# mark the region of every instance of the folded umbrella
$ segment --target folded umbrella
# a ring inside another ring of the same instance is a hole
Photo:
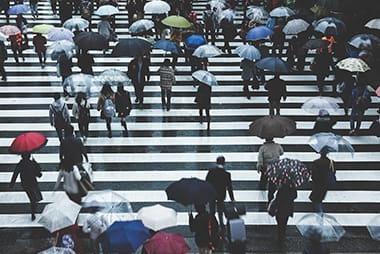
[[[291,9],[289,7],[281,6],[276,8],[275,8],[268,14],[272,17],[287,17],[295,15],[295,12]]]
[[[140,34],[148,31],[153,28],[154,28],[155,25],[153,21],[152,20],[144,19],[139,19],[141,20],[137,20],[134,22],[132,24],[129,28],[130,33],[135,34]]]
[[[366,226],[368,231],[370,235],[373,240],[380,241],[380,215],[376,215],[370,220]]]
[[[311,171],[300,161],[295,159],[283,158],[272,163],[268,164],[266,169],[265,174],[270,182],[274,183],[278,187],[284,186],[289,186],[295,188],[299,187],[308,182],[311,176]]]
[[[68,19],[63,23],[63,27],[70,30],[75,30],[82,31],[89,27],[89,22],[85,19],[81,18],[71,18],[69,19]]]
[[[47,35],[48,39],[48,40],[53,41],[65,40],[69,41],[73,41],[74,34],[69,30],[65,28],[61,27],[62,28],[52,28]]]
[[[202,83],[203,84],[210,86],[213,86],[218,85],[217,81],[215,76],[209,72],[204,70],[199,70],[192,73],[192,77],[196,80]]]
[[[8,9],[7,14],[11,15],[15,15],[22,14],[26,13],[30,11],[30,7],[24,4],[17,4],[13,6]]]
[[[16,35],[19,33],[21,33],[20,29],[16,26],[12,25],[4,25],[0,27],[0,32],[7,36]]]
[[[218,56],[222,54],[222,51],[218,48],[216,46],[212,45],[204,44],[206,45],[202,45],[196,48],[192,55],[197,57],[200,58],[206,58]]]
[[[26,153],[30,153],[41,148],[41,147],[45,146],[48,140],[47,139],[43,134],[36,132],[27,132],[22,134],[21,134],[14,139],[9,149],[10,152],[19,154]]]
[[[273,34],[273,31],[266,26],[261,25],[263,26],[258,26],[253,28],[248,31],[246,36],[246,40],[253,41],[269,38],[268,37]]]
[[[256,67],[264,70],[268,70],[275,73],[286,73],[290,72],[290,68],[288,63],[282,60],[281,58],[277,57],[265,57],[267,58],[263,58],[256,63]]]
[[[50,55],[52,60],[58,60],[59,56],[62,54],[66,54],[67,58],[70,59],[71,59],[74,53],[75,48],[75,44],[71,41],[65,40],[58,40],[60,41],[56,41],[49,45],[47,49],[47,54]]]
[[[89,32],[83,31],[76,35],[73,39],[75,44],[80,48],[86,51],[87,50],[102,50],[108,48],[108,42],[103,36],[96,32]]]
[[[168,40],[166,40],[162,39],[162,40],[157,41],[154,43],[153,43],[152,47],[157,49],[161,49],[165,51],[170,52],[177,55],[182,55],[183,53],[183,52],[179,46],[178,46],[176,42]]]
[[[111,5],[101,5],[94,13],[95,15],[102,16],[111,16],[116,14],[119,13],[119,10],[115,7]]]
[[[195,49],[200,46],[206,44],[207,44],[206,38],[202,35],[198,34],[193,34],[191,35],[185,39],[184,43],[186,47],[186,48],[191,49]]]
[[[331,112],[335,112],[339,107],[337,99],[332,97],[326,97],[318,96],[313,98],[309,99],[302,105],[302,110],[303,108],[306,112],[319,114],[320,110],[325,110],[331,113]]]
[[[45,250],[38,253],[39,254],[75,254],[75,251],[71,250],[73,249],[68,248],[52,246],[52,247],[49,248]]]
[[[166,207],[159,204],[155,204],[157,205],[143,207],[138,211],[137,216],[136,218],[142,220],[142,221],[145,226],[146,227],[155,231],[158,231],[167,228],[172,227],[177,225],[177,214],[175,210],[171,208]]]
[[[234,53],[239,55],[241,57],[252,61],[257,60],[261,58],[261,54],[259,50],[253,46],[252,45],[244,44],[239,46],[235,49]]]
[[[41,25],[37,25],[33,26],[32,31],[34,33],[46,34],[47,33],[52,29],[55,27],[53,25],[45,24],[39,24]]]
[[[291,35],[296,35],[307,30],[309,28],[310,24],[304,20],[302,19],[292,19],[294,20],[289,20],[284,27],[282,31],[286,34]]]
[[[190,249],[187,243],[182,235],[178,234],[174,234],[163,232],[158,232],[152,236],[145,244],[144,242],[144,249],[150,254],[185,254],[189,253]]]
[[[160,14],[167,13],[169,12],[171,8],[169,4],[167,2],[159,0],[155,0],[145,3],[144,8],[144,13]]]
[[[296,132],[296,125],[295,121],[291,120],[291,119],[280,116],[265,116],[258,119],[252,122],[249,126],[249,131],[251,135],[256,136],[263,138],[284,137],[292,134]]]
[[[132,57],[140,55],[141,56],[146,54],[150,51],[151,47],[151,43],[144,39],[140,38],[128,38],[126,39],[121,39],[115,47],[112,52],[113,57],[114,56],[127,56]]]
[[[354,149],[350,143],[345,139],[341,136],[333,133],[327,132],[321,132],[311,136],[309,140],[309,145],[318,153],[325,149],[330,152],[346,152],[355,153]]]
[[[337,63],[336,66],[337,68],[351,72],[365,72],[370,70],[371,69],[366,62],[359,58],[345,58]]]

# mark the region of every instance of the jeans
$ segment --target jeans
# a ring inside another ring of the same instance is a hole
[[[165,106],[168,110],[170,109],[171,101],[171,88],[161,88],[161,101],[163,109]]]
[[[351,112],[350,121],[350,129],[353,130],[359,130],[360,128],[364,113],[364,111],[362,111],[358,110],[353,107]],[[356,127],[355,124],[355,119],[356,121]]]

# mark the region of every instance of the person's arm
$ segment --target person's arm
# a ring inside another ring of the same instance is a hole
[[[57,190],[61,181],[61,180],[63,177],[62,171],[60,169],[58,176],[54,187],[54,191]]]
[[[190,212],[188,213],[189,217],[189,224],[191,232],[194,232],[195,227],[194,226],[194,220],[195,222],[192,212]]]
[[[101,96],[99,96],[97,104],[97,109],[98,111],[102,110],[103,104],[103,99],[104,101],[103,96],[102,94]]]
[[[82,154],[85,158],[86,162],[89,162],[88,156],[86,151],[85,146],[84,146],[82,141],[80,141],[81,151]]]
[[[228,183],[227,188],[229,196],[232,202],[235,202],[233,191],[231,176],[231,174],[228,174]]]
[[[17,178],[20,172],[20,167],[21,166],[17,165],[11,179],[11,181],[9,185],[10,188],[13,188]]]
[[[256,163],[257,172],[260,173],[263,167],[263,153],[264,153],[263,151],[264,149],[262,145],[259,149],[258,158],[257,165]]]

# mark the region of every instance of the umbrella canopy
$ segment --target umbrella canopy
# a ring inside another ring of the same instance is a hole
[[[61,41],[56,41],[51,44],[47,49],[47,54],[50,55],[52,60],[58,60],[60,54],[66,54],[66,55],[68,59],[72,58],[73,54],[74,54],[75,44],[71,41],[63,40],[59,40]]]
[[[70,30],[75,30],[82,31],[89,27],[89,22],[85,19],[81,18],[72,18],[68,19],[64,22],[63,27]]]
[[[272,17],[287,17],[295,15],[295,12],[291,9],[287,7],[283,6],[279,7],[278,7],[272,10],[269,14]]]
[[[217,194],[213,186],[209,183],[203,180],[196,178],[182,178],[181,180],[174,182],[167,187],[165,191],[169,200],[173,200],[178,202],[184,205],[201,204],[205,204],[217,198]]]
[[[212,45],[204,44],[206,45],[202,45],[195,49],[195,50],[192,55],[197,57],[200,58],[206,58],[218,56],[222,54],[222,51],[218,48],[216,46]]]
[[[376,90],[376,95],[380,97],[380,85]]]
[[[321,110],[325,110],[329,112],[329,113],[334,112],[339,108],[338,102],[336,98],[319,96],[307,100],[302,106],[302,107],[306,112],[318,114]]]
[[[116,252],[125,253],[134,252],[142,245],[144,241],[150,237],[148,229],[144,226],[141,220],[134,220],[132,221],[117,221],[112,224],[100,237],[100,241],[102,245],[103,250],[107,252]]]
[[[125,39],[121,39],[118,43],[113,50],[112,55],[115,56],[123,56],[132,57],[140,55],[140,56],[144,55],[150,51],[151,47],[151,43],[144,39],[138,38],[129,38]]]
[[[341,35],[345,33],[346,31],[346,27],[343,21],[333,17],[328,17],[320,19],[319,20],[314,23],[313,22],[314,30],[320,32],[324,34],[337,35]]]
[[[253,28],[248,31],[246,36],[246,40],[253,41],[269,38],[268,37],[273,34],[273,31],[266,26],[258,26]]]
[[[246,17],[253,21],[253,22],[262,24],[266,24],[267,20],[268,20],[269,16],[268,12],[262,7],[260,6],[249,6],[246,12]]]
[[[252,45],[244,44],[239,46],[235,49],[234,53],[239,55],[241,57],[252,61],[257,60],[261,58],[261,54],[259,50],[253,46]]]
[[[62,28],[52,28],[47,35],[48,39],[48,40],[53,41],[65,40],[69,41],[73,41],[74,34],[69,30],[65,28],[61,27]]]
[[[169,4],[167,2],[159,0],[155,0],[145,3],[144,8],[144,13],[160,14],[167,13],[169,12],[171,8]]]
[[[309,39],[302,47],[302,48],[307,49],[324,49],[328,47],[329,43],[329,41],[320,39]]]
[[[97,82],[98,80],[100,84],[108,83],[112,86],[118,86],[120,83],[124,85],[128,85],[131,84],[131,80],[129,78],[126,74],[126,73],[117,69],[111,68],[113,69],[108,69],[99,74],[96,78]]]
[[[369,21],[365,24],[365,27],[372,29],[376,29],[380,30],[380,18],[375,18],[377,19],[373,19]]]
[[[256,67],[261,69],[265,69],[275,73],[286,73],[290,72],[290,68],[287,62],[283,61],[281,58],[277,57],[267,57],[260,60],[256,63]]]
[[[30,11],[30,7],[24,4],[17,4],[13,6],[8,9],[7,14],[11,15],[15,15],[22,14],[26,13]]]
[[[0,33],[0,41],[7,41],[8,38],[9,37],[1,32]]]
[[[297,229],[298,229],[302,236],[307,237],[307,238],[321,242],[338,242],[345,233],[345,230],[333,216],[326,214],[309,213],[300,218],[300,219],[296,224]]]
[[[223,0],[212,0],[207,3],[210,5],[211,11],[213,8],[217,8],[218,13],[219,12],[225,8],[225,1]]]
[[[279,187],[284,185],[296,188],[299,187],[309,180],[311,176],[311,172],[301,161],[294,159],[284,158],[269,164],[266,169],[265,173],[267,176],[269,181],[273,183]]]
[[[28,132],[21,134],[14,139],[9,149],[10,152],[19,154],[26,153],[30,153],[46,145],[47,141],[48,141],[46,137],[42,134],[37,132]]]
[[[138,211],[137,215],[137,219],[140,219],[146,227],[155,231],[158,231],[167,228],[172,227],[177,225],[177,214],[175,210],[171,208],[166,207],[159,204],[158,204],[151,206],[143,207]]]
[[[108,48],[108,42],[103,36],[96,32],[88,32],[85,31],[81,32],[73,38],[74,41],[76,45],[80,48],[86,51],[87,50],[100,50]]]
[[[152,236],[144,245],[144,249],[148,252],[146,253],[155,254],[185,254],[189,253],[190,249],[187,243],[182,235],[178,234],[174,234],[163,232],[158,232]]]
[[[74,252],[73,250],[69,248],[66,248],[53,246],[51,247],[50,248],[40,252],[37,254],[75,254],[75,250]]]
[[[37,25],[33,26],[32,31],[34,33],[47,34],[45,33],[51,32],[49,31],[55,27],[53,25],[45,24],[39,24],[41,25]]]
[[[350,143],[345,139],[341,136],[328,132],[323,132],[315,134],[309,138],[309,144],[317,153],[321,152],[321,150],[326,149],[330,152],[347,152],[354,153],[354,149]]]
[[[151,29],[155,26],[154,22],[151,20],[145,19],[141,19],[132,23],[132,24],[129,28],[130,33],[135,34],[140,34],[146,32]]]
[[[164,25],[177,28],[187,28],[191,27],[191,23],[185,18],[181,16],[176,15],[172,15],[165,18],[161,21]]]
[[[116,14],[119,13],[119,10],[115,7],[111,5],[101,5],[94,13],[95,15],[102,16],[111,16]]]
[[[46,205],[38,221],[38,223],[42,224],[45,228],[51,232],[51,233],[63,228],[70,226],[74,224],[81,208],[82,207],[69,199],[69,198],[65,197]]]
[[[251,135],[256,136],[263,138],[284,137],[293,134],[296,130],[296,125],[295,121],[291,120],[291,119],[279,116],[266,116],[258,119],[251,123],[249,127],[249,131]]]
[[[91,87],[96,85],[98,84],[94,78],[94,76],[89,74],[79,73],[74,73],[76,74],[72,74],[66,78],[62,85],[64,90],[66,91],[72,96],[80,92],[82,92],[89,96],[91,95]]]
[[[207,44],[206,38],[202,35],[198,34],[193,34],[191,35],[185,39],[184,43],[186,47],[186,48],[191,49],[195,49],[200,46],[206,44]]]
[[[4,25],[0,27],[0,32],[7,36],[15,35],[22,32],[20,30],[17,26],[12,25]]]
[[[367,226],[366,226],[372,239],[377,240],[375,241],[380,241],[380,215],[376,215],[368,222]]]
[[[337,68],[351,72],[365,72],[370,70],[370,68],[367,64],[366,62],[359,58],[345,58],[337,63],[336,66]]]
[[[290,35],[294,35],[298,34],[307,30],[310,25],[309,23],[302,19],[294,19],[287,22],[282,31],[286,34]]]
[[[353,36],[348,42],[348,44],[356,48],[361,49],[376,49],[380,48],[380,40],[377,36],[370,34],[360,34]]]
[[[218,18],[218,22],[221,23],[222,20],[226,20],[230,22],[232,22],[234,19],[235,14],[234,10],[230,9],[226,9],[224,10],[219,14]]]
[[[183,53],[183,52],[179,46],[178,46],[176,42],[168,40],[163,40],[165,39],[157,41],[154,43],[153,43],[152,47],[157,49],[161,49],[165,51],[170,52],[177,55],[182,55]]]
[[[204,70],[199,70],[192,73],[192,77],[196,80],[202,83],[203,84],[210,86],[213,86],[218,85],[217,81],[215,76],[209,72]]]

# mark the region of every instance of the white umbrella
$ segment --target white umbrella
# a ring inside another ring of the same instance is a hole
[[[159,204],[158,204],[151,206],[143,207],[138,211],[137,218],[138,219],[142,220],[142,221],[145,226],[146,227],[156,231],[170,227],[175,226],[176,226],[177,222],[177,214],[175,210],[171,208],[166,207]]]
[[[73,249],[68,248],[58,247],[52,246],[51,248],[44,250],[38,253],[39,254],[75,254],[75,251],[71,250]]]
[[[77,30],[81,31],[89,27],[89,23],[86,19],[80,18],[70,18],[64,22],[63,27],[70,30]]]
[[[96,81],[100,83],[101,84],[108,83],[112,86],[118,86],[121,82],[123,85],[127,85],[131,84],[131,81],[125,72],[119,70],[114,68],[110,69],[105,70],[95,77]]]
[[[272,10],[269,14],[272,17],[287,17],[295,15],[295,12],[291,9],[287,7],[283,6],[279,7],[278,7]]]
[[[365,26],[366,27],[372,29],[378,29],[379,31],[380,27],[380,18],[375,18],[377,19],[373,19],[366,23]]]
[[[371,69],[366,62],[359,58],[345,58],[337,63],[336,66],[337,67],[342,70],[345,70],[351,72],[365,72]]]
[[[72,57],[74,53],[75,45],[72,41],[64,40],[59,40],[61,41],[56,41],[50,45],[47,49],[47,54],[50,55],[52,60],[57,60],[60,54],[65,53],[68,59],[72,58]]]
[[[380,215],[377,215],[371,219],[368,223],[366,227],[369,232],[371,237],[375,240],[380,241]]]
[[[294,19],[287,22],[283,29],[284,34],[295,35],[302,32],[307,30],[310,25],[309,23],[302,19]]]
[[[311,113],[318,114],[322,109],[327,111],[330,113],[335,112],[339,108],[338,101],[337,99],[332,97],[327,97],[319,96],[306,100],[302,106],[302,110],[303,109],[307,112]]]
[[[129,27],[129,31],[134,34],[143,33],[153,28],[154,26],[154,22],[151,20],[145,19],[141,19],[131,23],[133,24]]]
[[[95,15],[102,16],[109,16],[114,15],[120,12],[119,11],[116,7],[115,7],[111,5],[101,5],[94,13]]]
[[[260,51],[255,47],[251,45],[245,44],[239,46],[235,49],[234,53],[239,55],[241,57],[252,61],[260,59],[261,57]]]
[[[252,20],[257,23],[264,24],[266,24],[267,20],[268,20],[269,16],[268,12],[262,7],[260,6],[249,6],[246,13],[246,17]]]
[[[99,92],[97,91],[93,91],[92,87],[94,87],[98,84],[97,81],[94,76],[93,76],[89,74],[80,73],[76,73],[71,75],[66,78],[62,85],[64,90],[68,92],[71,96],[73,96],[78,93],[81,92],[85,93],[88,96],[90,96],[91,92]]]
[[[218,85],[217,81],[215,76],[209,72],[204,70],[199,70],[192,73],[192,77],[198,81],[206,85],[211,86]]]
[[[38,223],[42,224],[45,228],[51,232],[54,232],[60,229],[70,226],[74,224],[80,211],[81,206],[72,201],[66,197],[47,205],[46,205],[38,221]]]
[[[193,53],[192,55],[197,57],[200,58],[205,58],[214,57],[222,54],[222,52],[220,49],[213,45],[206,44],[198,47],[196,49]]]
[[[319,153],[323,149],[327,149],[327,151],[332,152],[349,152],[352,154],[354,153],[354,149],[350,143],[345,139],[341,136],[333,133],[327,132],[321,132],[315,134],[311,136],[309,140],[309,144],[315,151]]]
[[[8,36],[0,32],[0,41],[6,41],[8,38]]]
[[[154,1],[147,2],[144,6],[144,13],[148,13],[159,14],[167,13],[169,12],[171,8],[169,4],[167,2],[159,0],[152,0]]]
[[[234,20],[235,13],[234,10],[230,9],[226,9],[224,10],[219,14],[218,18],[218,22],[221,23],[222,20],[225,19],[231,22]]]

